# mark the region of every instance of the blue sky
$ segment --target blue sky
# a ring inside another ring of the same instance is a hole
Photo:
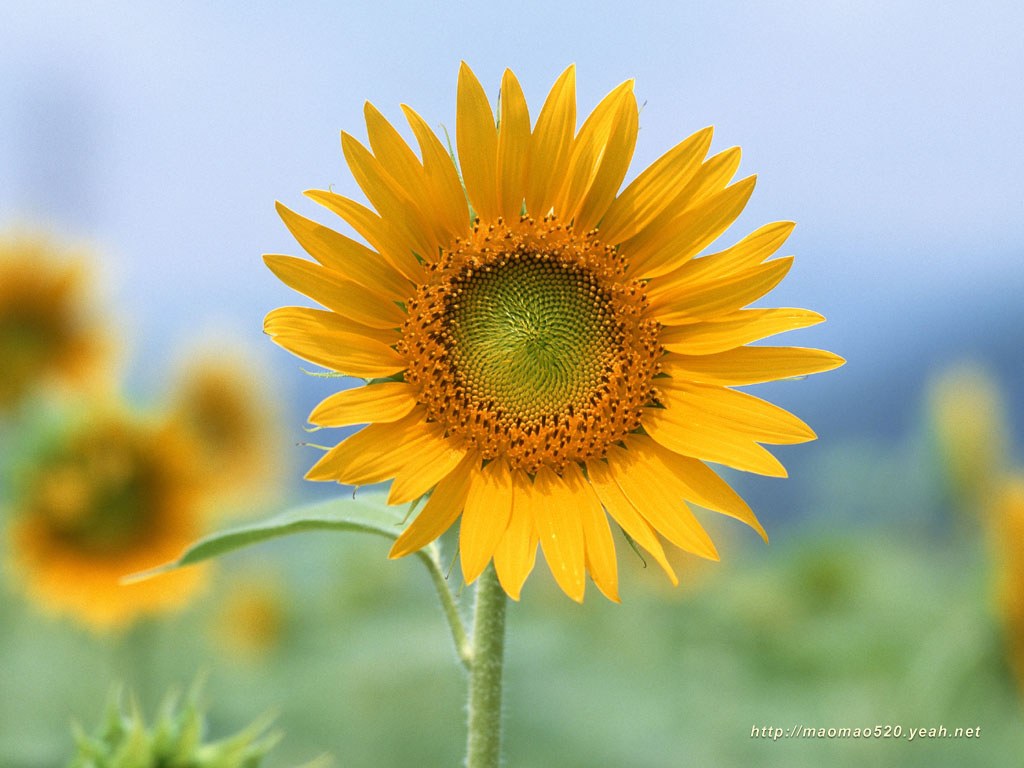
[[[569,62],[578,64],[578,96],[584,111],[623,79],[633,77],[643,110],[632,175],[677,141],[708,123],[716,126],[715,148],[743,146],[742,174],[758,173],[758,188],[746,213],[725,238],[734,240],[768,219],[795,219],[799,225],[789,244],[797,265],[769,303],[813,307],[830,317],[827,324],[792,341],[829,347],[849,356],[863,371],[883,368],[935,324],[957,316],[969,335],[976,307],[1024,290],[1024,143],[1024,55],[1020,41],[1024,12],[1013,2],[947,3],[908,2],[415,4],[384,1],[373,3],[246,4],[14,3],[0,35],[0,225],[40,223],[95,246],[105,256],[105,277],[133,347],[144,361],[192,333],[224,329],[266,350],[259,326],[266,310],[298,300],[261,265],[260,253],[297,251],[272,209],[275,198],[328,222],[300,193],[317,186],[359,195],[340,158],[339,130],[363,135],[361,107],[368,98],[398,124],[402,101],[416,107],[432,125],[453,125],[457,62],[467,60],[493,94],[505,66],[517,72],[535,113],[551,82]],[[823,376],[808,387],[825,394],[829,385]]]

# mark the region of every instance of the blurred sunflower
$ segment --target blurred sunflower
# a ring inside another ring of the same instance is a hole
[[[987,502],[1005,468],[1009,445],[1007,433],[1008,417],[1002,392],[994,377],[980,365],[964,362],[944,371],[931,382],[927,400],[932,431],[943,470],[943,480],[955,500],[964,507]]]
[[[123,412],[110,410],[81,421],[50,441],[21,477],[21,489],[16,495],[10,532],[11,568],[29,596],[47,612],[67,614],[98,631],[118,629],[143,615],[165,612],[184,605],[203,582],[205,569],[176,571],[156,579],[122,586],[120,578],[171,560],[202,533],[201,494],[196,478],[193,444],[178,424],[152,424]]]
[[[328,397],[309,416],[314,425],[370,424],[327,452],[306,477],[358,485],[393,480],[388,501],[397,505],[431,493],[423,509],[395,543],[391,557],[406,555],[438,537],[460,517],[460,554],[464,579],[472,583],[492,560],[503,588],[515,599],[534,564],[538,541],[558,584],[574,600],[583,600],[586,572],[608,598],[619,599],[616,558],[608,514],[675,579],[657,534],[684,550],[717,560],[716,548],[686,502],[739,518],[765,535],[749,506],[703,462],[710,461],[766,475],[785,476],[783,466],[760,444],[800,443],[816,435],[789,412],[730,387],[820,372],[844,362],[829,351],[788,347],[750,347],[747,342],[823,321],[821,315],[803,309],[742,309],[775,287],[791,267],[792,257],[770,260],[794,226],[788,222],[771,223],[717,254],[693,259],[734,221],[754,188],[753,176],[730,185],[741,155],[735,147],[705,159],[713,131],[701,130],[659,158],[620,193],[637,138],[639,114],[631,80],[615,88],[576,131],[575,70],[571,66],[556,81],[532,128],[521,86],[509,70],[502,79],[498,123],[479,81],[464,63],[458,81],[456,143],[461,169],[417,112],[402,106],[420,150],[419,157],[374,107],[365,105],[369,148],[343,132],[342,147],[350,169],[375,210],[327,190],[306,193],[345,220],[369,247],[278,206],[287,227],[316,262],[270,254],[265,261],[281,280],[327,308],[284,307],[268,314],[264,329],[277,343],[300,357],[369,383]]]
[[[101,333],[87,298],[85,265],[82,261],[63,258],[56,248],[42,238],[12,236],[0,239],[0,357],[3,361],[3,374],[0,378],[0,412],[9,410],[41,384],[57,381],[79,385],[101,371],[104,360],[110,349],[110,340]]]
[[[213,638],[229,658],[250,661],[260,660],[280,645],[287,631],[290,620],[287,597],[280,576],[269,573],[262,567],[259,572],[244,573],[233,578],[231,584],[224,594],[211,626]]]
[[[996,498],[993,520],[993,539],[996,557],[996,595],[997,607],[1003,622],[1010,665],[1017,678],[1020,689],[1024,695],[1024,476],[1015,476],[1004,483]]]
[[[280,431],[275,410],[259,376],[253,376],[253,362],[240,355],[226,357],[220,354],[197,354],[183,369],[173,395],[172,410],[177,421],[190,432],[198,452],[197,462],[213,492],[227,504],[263,502],[275,491],[281,478],[281,463],[274,457],[272,436]]]

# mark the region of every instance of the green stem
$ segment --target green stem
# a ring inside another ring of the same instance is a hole
[[[152,690],[155,672],[154,667],[156,644],[159,628],[157,620],[151,617],[141,617],[122,635],[115,647],[115,662],[118,666],[117,675],[142,707],[143,711],[156,705]]]
[[[501,707],[506,605],[506,596],[497,579],[493,566],[489,566],[477,582],[473,635],[472,662],[470,667],[468,725],[467,768],[498,768],[500,760]]]
[[[457,654],[464,667],[469,670],[471,666],[473,652],[457,605],[441,567],[437,548],[436,546],[423,549],[417,552],[429,571],[451,631]]]

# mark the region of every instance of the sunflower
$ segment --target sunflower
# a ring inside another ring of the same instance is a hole
[[[189,430],[197,452],[197,463],[201,468],[212,493],[227,505],[250,504],[259,497],[264,500],[275,493],[281,476],[280,466],[272,454],[270,436],[279,431],[278,420],[262,378],[254,373],[254,363],[240,353],[227,357],[222,353],[215,356],[204,352],[195,354],[182,370],[172,396],[175,420]]]
[[[1024,555],[1020,545],[1024,538],[1024,476],[1019,474],[1004,481],[999,491],[995,496],[992,536],[996,565],[996,602],[1004,627],[1009,663],[1024,695]]]
[[[5,371],[0,379],[0,412],[11,409],[34,389],[44,383],[58,381],[79,385],[97,372],[110,344],[99,331],[87,299],[84,264],[80,261],[63,258],[55,247],[42,238],[13,236],[0,239],[0,356]]]
[[[278,278],[326,308],[283,307],[268,314],[264,328],[275,342],[298,356],[367,384],[331,395],[314,409],[309,421],[322,426],[369,425],[328,450],[306,478],[360,485],[392,480],[388,503],[403,504],[429,493],[428,502],[395,542],[391,557],[407,555],[437,538],[460,517],[459,548],[463,576],[472,583],[492,560],[502,587],[515,600],[534,565],[538,542],[557,583],[573,600],[582,601],[587,572],[605,596],[618,601],[617,564],[609,516],[676,581],[659,537],[696,555],[717,560],[716,548],[690,508],[691,504],[736,517],[766,535],[750,508],[705,462],[781,477],[786,469],[760,444],[796,444],[816,437],[810,428],[786,411],[732,387],[835,369],[844,360],[824,350],[746,345],[751,341],[823,321],[821,315],[802,309],[743,309],[777,285],[791,267],[792,257],[770,260],[794,226],[789,222],[770,223],[725,250],[695,259],[741,212],[755,185],[753,176],[730,184],[741,155],[735,148],[707,157],[713,130],[701,130],[663,155],[620,191],[638,136],[638,110],[631,80],[610,91],[576,132],[575,71],[571,66],[557,79],[532,127],[523,91],[510,70],[503,76],[497,119],[478,80],[464,63],[457,82],[456,160],[415,110],[402,106],[419,148],[418,156],[372,104],[365,107],[369,147],[342,133],[344,158],[372,208],[328,190],[306,194],[345,220],[367,245],[277,206],[286,225],[315,262],[278,254],[264,257]]]
[[[1009,422],[1004,399],[998,383],[990,372],[975,363],[960,363],[939,375],[929,386],[928,405],[932,433],[943,473],[943,480],[952,500],[965,509],[989,504],[989,495],[994,493],[1005,468],[1009,445],[1006,426]]]
[[[215,614],[211,628],[212,637],[227,657],[234,660],[255,661],[264,658],[281,644],[289,628],[288,602],[280,576],[269,573],[262,567],[259,572],[244,573],[233,580]]]
[[[129,585],[120,585],[122,577],[171,560],[201,533],[201,498],[193,462],[194,449],[185,432],[175,425],[150,423],[118,410],[104,409],[102,413],[87,417],[48,442],[24,474],[14,507],[10,534],[11,564],[18,582],[36,603],[53,614],[68,614],[98,632],[121,628],[142,615],[165,612],[183,605],[203,582],[203,572],[177,571],[160,578]]]

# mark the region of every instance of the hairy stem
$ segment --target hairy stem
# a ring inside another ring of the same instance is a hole
[[[469,687],[467,768],[499,768],[500,756],[502,679],[507,598],[497,579],[493,566],[489,566],[477,582]]]

